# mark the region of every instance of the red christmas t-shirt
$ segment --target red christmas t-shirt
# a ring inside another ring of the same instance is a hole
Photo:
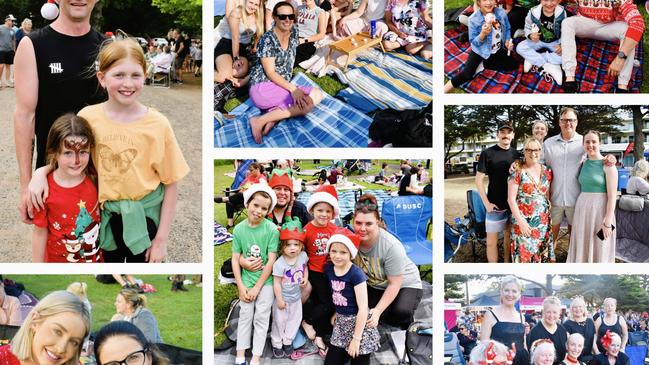
[[[49,195],[45,203],[45,208],[39,212],[35,212],[33,222],[37,227],[47,227],[48,233],[45,256],[45,262],[103,262],[98,240],[100,218],[97,189],[93,182],[87,177],[77,186],[69,188],[58,185],[55,181],[52,172],[47,176],[49,191]]]
[[[306,232],[305,243],[306,251],[309,259],[308,264],[309,270],[323,273],[325,265],[327,261],[327,244],[328,240],[334,233],[338,227],[330,222],[324,227],[317,227],[310,222],[304,228]]]
[[[5,346],[0,346],[0,365],[20,365],[20,361],[19,360],[11,351],[10,345],[3,345]]]

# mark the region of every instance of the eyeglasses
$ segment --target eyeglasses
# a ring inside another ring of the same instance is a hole
[[[146,358],[146,354],[149,350],[147,348],[131,353],[127,357],[120,361],[112,361],[102,365],[143,365]]]
[[[276,17],[280,20],[284,20],[288,19],[291,20],[295,20],[295,14],[277,14]]]
[[[561,117],[560,122],[566,124],[570,123],[571,124],[575,124],[577,123],[577,119],[563,118],[562,119]]]
[[[355,210],[357,211],[361,211],[365,213],[378,210],[378,205],[371,202],[371,200],[363,200],[365,201],[360,201],[355,204]]]
[[[541,150],[539,149],[533,149],[525,148],[524,151],[528,153],[540,153]]]

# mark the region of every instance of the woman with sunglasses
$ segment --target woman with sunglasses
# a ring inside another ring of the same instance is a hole
[[[136,326],[129,322],[123,321],[115,321],[109,323],[101,328],[96,335],[94,345],[94,352],[96,357],[97,365],[168,365],[171,363],[164,354],[158,349],[156,345],[148,341],[142,332]]]
[[[370,194],[364,194],[359,199],[354,211],[354,230],[360,237],[360,247],[354,263],[362,269],[368,277],[367,285],[368,297],[368,303],[370,308],[368,326],[376,327],[380,321],[405,330],[413,319],[413,314],[422,297],[422,286],[418,269],[408,257],[401,242],[385,229],[380,217],[376,198]]]
[[[250,97],[256,107],[262,110],[262,115],[253,117],[249,121],[253,137],[257,143],[262,143],[262,136],[267,135],[277,122],[283,119],[307,114],[315,105],[319,104],[324,97],[323,92],[318,88],[299,86],[290,83],[296,55],[296,50],[299,43],[298,30],[295,24],[296,15],[295,10],[289,2],[281,1],[274,6],[273,10],[274,26],[262,36],[258,44],[257,52],[260,62],[254,65],[250,74]]]
[[[539,162],[543,145],[535,138],[530,138],[525,141],[524,148],[524,157],[523,161],[508,178],[508,203],[512,213],[511,248],[512,262],[516,263],[545,262],[555,262],[555,256],[550,220],[550,186],[552,179],[552,172]]]
[[[597,131],[588,131],[583,137],[583,147],[587,157],[579,168],[578,179],[581,191],[577,199],[574,212],[567,262],[581,263],[586,262],[593,263],[614,263],[616,250],[615,213],[618,175],[615,166],[610,166],[605,163],[605,159],[600,152],[600,137]]]

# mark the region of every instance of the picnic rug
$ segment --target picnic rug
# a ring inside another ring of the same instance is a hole
[[[580,86],[580,93],[613,93],[616,86],[615,78],[609,77],[607,71],[610,64],[618,54],[618,43],[577,38],[577,62],[576,79]],[[563,87],[559,86],[552,80],[546,80],[533,72],[523,73],[523,60],[516,53],[515,57],[520,61],[519,69],[509,72],[502,72],[486,69],[477,74],[474,79],[460,86],[461,89],[469,93],[564,93]],[[470,46],[465,25],[446,30],[444,34],[445,58],[444,72],[446,77],[451,78],[461,72],[470,52]],[[634,67],[629,87],[631,93],[639,93],[643,78],[643,72],[642,68],[644,51],[641,41],[636,48],[635,58],[639,63],[640,67]],[[514,40],[515,44],[521,41],[520,37]]]
[[[367,112],[377,109],[386,109],[391,108],[397,110],[421,109],[432,101],[432,63],[421,58],[401,52],[390,52],[384,53],[376,49],[371,49],[360,54],[356,60],[349,65],[346,72],[334,67],[334,70],[341,82],[350,86],[340,91],[337,97],[341,98],[356,108]]]
[[[395,349],[399,348],[403,350],[406,344],[395,344],[391,338],[391,333],[399,329],[383,325],[379,325],[378,329],[381,337],[381,344],[379,350],[373,353],[370,360],[370,364],[381,364],[398,365],[400,359]],[[270,341],[270,337],[268,337],[262,358],[261,365],[320,365],[325,362],[318,354],[310,355],[296,361],[289,359],[272,359],[272,349]],[[423,293],[422,299],[414,314],[414,321],[425,321],[430,322],[432,317],[432,285],[428,282],[422,281]],[[224,351],[215,351],[214,358],[214,364],[233,364],[235,359],[236,350],[235,345]],[[247,351],[247,358],[250,359],[250,351]]]
[[[248,120],[253,116],[260,115],[260,110],[254,106],[250,99],[237,107],[230,113],[237,116],[232,120],[227,120],[222,124],[215,117],[214,124],[214,147],[368,147],[368,130],[372,120],[362,112],[343,102],[325,93],[325,97],[321,103],[305,116],[286,119],[277,124],[263,140],[261,144],[257,144],[253,139]],[[318,87],[317,85],[303,73],[298,73],[291,82],[297,85]]]

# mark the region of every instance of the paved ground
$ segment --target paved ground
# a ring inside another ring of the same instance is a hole
[[[202,252],[201,229],[202,214],[201,195],[201,99],[200,79],[194,80],[193,76],[185,75],[186,84],[175,85],[170,89],[146,86],[141,99],[144,104],[155,108],[169,118],[184,155],[191,169],[190,174],[180,182],[177,209],[169,240],[167,262],[201,262]],[[16,208],[19,197],[19,176],[15,153],[12,115],[15,103],[14,89],[0,89],[0,130],[6,131],[0,134],[0,164],[4,172],[0,178],[0,253],[0,262],[31,262],[31,227],[21,222]]]

